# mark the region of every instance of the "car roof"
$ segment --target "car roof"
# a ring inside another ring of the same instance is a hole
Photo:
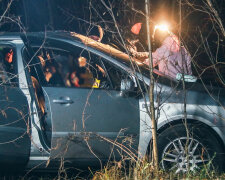
[[[127,54],[107,44],[102,43],[94,40],[84,35],[79,34],[74,32],[62,31],[48,31],[44,32],[29,32],[25,33],[19,32],[8,32],[0,33],[0,40],[16,40],[21,39],[25,42],[27,40],[35,39],[41,41],[45,38],[54,39],[64,39],[76,41],[84,44],[95,49],[103,52],[112,56],[128,61],[130,60],[130,56]],[[141,63],[139,60],[135,59],[135,61]]]
[[[0,40],[17,40],[22,39],[20,37],[20,33],[15,32],[17,33],[7,32],[1,32],[0,35]]]
[[[27,36],[27,37],[31,36],[35,36],[44,37],[46,35],[56,36],[60,35],[64,35],[69,34],[69,32],[63,31],[48,31],[44,32],[1,32],[0,35],[0,39],[4,38],[5,40],[6,38],[11,39],[13,37],[17,39],[18,39],[22,36]]]
[[[21,38],[24,42],[25,44],[28,40],[29,41],[32,39],[36,39],[43,40],[45,38],[65,39],[69,39],[72,40],[72,39],[76,41],[81,41],[77,38],[75,38],[70,35],[70,32],[64,31],[48,31],[44,32],[1,32],[0,35],[0,40],[4,40],[8,41],[15,40],[21,40]]]

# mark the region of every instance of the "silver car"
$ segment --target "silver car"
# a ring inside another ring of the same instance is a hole
[[[148,111],[149,105],[148,90],[150,82],[148,67],[137,61],[132,61],[128,55],[108,45],[100,43],[82,35],[63,32],[49,32],[47,33],[5,34],[0,35],[0,131],[0,164],[6,170],[10,167],[16,169],[31,169],[40,170],[57,169],[62,161],[69,167],[80,166],[101,165],[111,160],[120,160],[121,158],[138,159],[151,155],[151,122]],[[225,125],[224,96],[224,89],[205,86],[198,82],[192,83],[185,82],[185,92],[181,81],[174,80],[155,74],[157,81],[155,88],[155,100],[158,134],[158,147],[160,163],[162,168],[176,172],[185,172],[189,169],[196,170],[210,163],[216,168],[221,170],[224,166]],[[7,62],[5,56],[11,56],[12,62]]]

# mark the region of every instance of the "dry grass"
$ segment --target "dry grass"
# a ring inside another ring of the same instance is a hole
[[[225,179],[225,174],[221,174],[217,173],[214,171],[208,171],[206,167],[195,173],[180,174],[176,174],[173,172],[159,171],[158,174],[154,172],[154,168],[151,163],[149,163],[146,161],[142,162],[131,162],[128,167],[124,168],[124,167],[121,162],[114,163],[114,165],[108,166],[101,170],[96,172],[93,176],[92,180],[141,180],[154,179],[158,179],[163,180],[161,179],[171,180],[178,179],[176,180],[183,179],[203,179],[201,180],[210,179],[216,179],[220,180]]]

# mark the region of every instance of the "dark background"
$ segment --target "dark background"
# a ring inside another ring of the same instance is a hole
[[[97,25],[101,25],[105,32],[103,40],[104,43],[120,42],[120,39],[110,13],[109,13],[100,0],[13,0],[9,9],[5,14],[0,23],[0,32],[19,32],[48,31],[55,31],[59,30],[68,31],[74,31],[83,34],[94,34],[98,35]],[[201,70],[209,66],[218,61],[221,62],[225,62],[224,54],[225,52],[225,39],[215,22],[212,22],[212,17],[204,12],[204,0],[182,0],[182,22],[181,29],[183,41],[192,55],[194,55],[194,61],[196,62],[198,70]],[[123,37],[131,36],[130,29],[134,23],[141,22],[145,25],[145,17],[140,12],[144,12],[144,0],[105,0],[106,5],[111,5],[117,23]],[[151,20],[153,24],[158,22],[163,19],[170,22],[174,33],[177,33],[180,27],[179,24],[179,10],[178,1],[174,0],[150,0],[151,8]],[[212,0],[214,6],[217,10],[224,25],[225,13],[225,0]],[[7,7],[9,0],[2,0],[0,3],[0,16],[3,14]],[[206,53],[206,47],[201,45],[202,39],[206,40],[214,60],[210,59],[210,55]],[[146,38],[146,29],[143,25],[141,38],[145,40]],[[213,76],[209,73],[215,73],[215,70],[209,69],[206,78]],[[217,67],[221,73],[225,72],[225,68],[221,65]],[[200,11],[195,9],[200,9]]]
[[[4,16],[12,18],[12,19],[3,18],[0,24],[0,31],[14,32],[17,31],[24,31],[28,32],[35,31],[58,30],[74,31],[82,34],[93,31],[96,32],[96,25],[101,25],[105,31],[111,33],[110,35],[116,34],[115,27],[110,14],[101,2],[100,0],[13,0],[10,8]],[[133,24],[137,22],[143,22],[145,25],[145,17],[137,12],[140,11],[144,12],[144,0],[105,0],[107,5],[111,4],[116,20],[121,31],[125,33],[130,33],[130,29]],[[182,34],[184,38],[189,37],[193,38],[198,28],[205,33],[209,33],[212,24],[209,19],[210,18],[206,13],[202,13],[198,11],[194,11],[190,4],[186,4],[191,1],[198,9],[197,5],[202,6],[205,4],[200,0],[182,0]],[[151,6],[151,19],[154,23],[162,19],[169,21],[172,25],[174,32],[177,32],[179,28],[179,15],[178,0],[150,0]],[[225,0],[212,0],[214,6],[218,11],[221,18],[225,20],[225,13],[223,13],[225,9]],[[0,15],[2,15],[6,8],[10,0],[0,0]],[[21,22],[19,26],[11,20],[13,19]]]
[[[62,30],[82,32],[90,26],[90,23],[102,25],[105,29],[109,26],[113,28],[112,20],[111,16],[100,0],[13,0],[12,4],[9,10],[6,14],[6,16],[15,17],[19,17],[26,31]],[[122,30],[130,26],[139,21],[145,22],[144,16],[140,15],[137,11],[145,12],[144,5],[144,0],[105,0],[107,5],[111,4],[112,6],[113,12],[119,25],[123,26]],[[175,0],[159,0],[155,1],[151,0],[151,20],[157,21],[160,19],[165,19],[177,25],[179,18],[178,2]],[[192,11],[185,3],[182,6],[182,12],[185,16],[182,20],[184,20],[183,26],[183,30],[187,31],[190,26],[199,25],[199,21],[201,18],[199,12],[197,17],[192,13],[187,18],[186,15]],[[5,19],[1,22],[1,31],[21,31],[21,28],[20,28],[9,20]],[[0,0],[1,6],[0,12],[2,15],[7,7],[9,0]],[[221,1],[220,4],[216,3],[220,10],[222,10]],[[132,8],[138,11],[132,10]]]

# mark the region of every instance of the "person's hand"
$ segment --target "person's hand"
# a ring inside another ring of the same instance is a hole
[[[13,59],[13,52],[11,48],[10,51],[6,54],[5,59],[8,63],[12,63]]]
[[[103,68],[100,66],[96,64],[97,67],[100,72],[102,73],[103,77],[106,77],[106,74]]]
[[[131,47],[132,46],[136,51],[137,49],[135,45],[135,44],[139,42],[139,39],[134,40],[130,40],[128,37],[127,41]]]
[[[136,57],[137,51],[135,46],[135,48],[131,45],[126,45],[127,50],[130,52],[133,57]]]

